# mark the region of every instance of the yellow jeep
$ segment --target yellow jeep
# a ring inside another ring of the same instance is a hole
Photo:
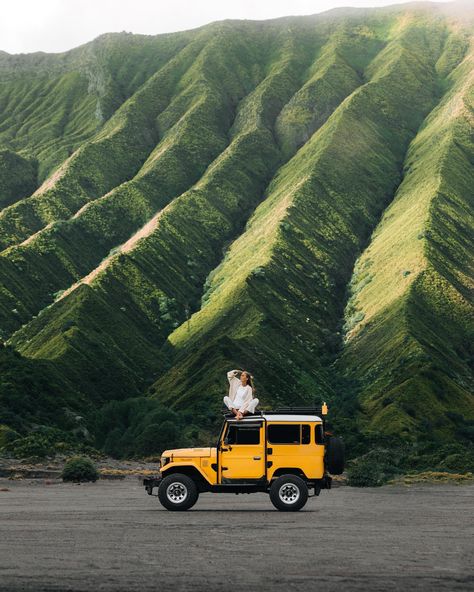
[[[164,507],[169,510],[187,510],[195,504],[200,492],[237,493],[267,492],[276,509],[284,511],[298,511],[305,505],[311,488],[317,496],[322,489],[331,489],[331,474],[342,474],[344,467],[344,447],[341,440],[326,433],[324,420],[328,407],[324,403],[321,408],[285,408],[257,413],[238,420],[226,414],[216,447],[175,449],[163,452],[160,464],[160,475],[143,480],[148,494],[153,495],[154,488],[158,488],[157,496]]]

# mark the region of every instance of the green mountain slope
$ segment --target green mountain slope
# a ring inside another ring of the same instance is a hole
[[[93,136],[123,102],[132,95],[152,74],[158,70],[192,39],[193,33],[186,33],[149,37],[122,33],[105,35],[84,46],[62,54],[49,55],[40,52],[35,54],[11,56],[0,51],[0,144],[14,151],[31,155],[37,158],[40,164],[38,180],[42,181],[77,148],[86,140]]]
[[[232,71],[232,53],[246,49],[235,33],[233,42],[228,49],[226,72],[216,70],[214,61],[220,37],[211,31],[202,34],[167,66],[145,83],[139,91],[120,108],[96,138],[83,146],[66,166],[66,173],[50,191],[32,198],[54,218],[66,216],[32,235],[25,241],[6,250],[3,259],[6,295],[0,301],[5,326],[10,330],[23,323],[53,300],[56,292],[69,287],[71,283],[91,271],[112,248],[124,241],[161,207],[200,177],[209,162],[227,145],[226,133],[232,120],[232,105],[243,92]],[[99,196],[91,201],[85,197],[78,203],[81,182],[93,187],[93,194]],[[69,195],[75,200],[73,209],[64,210],[65,201]],[[140,166],[136,175],[128,182],[121,182],[133,169]],[[55,213],[51,211],[51,198],[64,209]],[[12,301],[18,312],[16,320],[9,313]],[[28,267],[36,269],[36,273],[25,276],[23,270]],[[4,211],[18,220],[18,213],[8,209]],[[30,295],[28,303],[21,296],[26,292]],[[205,76],[206,70],[212,71],[212,76]]]
[[[256,375],[258,394],[264,405],[296,403],[327,399],[337,411],[341,430],[414,439],[456,438],[474,417],[472,385],[472,293],[473,79],[472,24],[463,12],[443,5],[424,4],[374,9],[333,11],[312,17],[295,17],[258,23],[229,21],[187,32],[155,37],[109,34],[64,55],[0,56],[0,101],[4,108],[0,121],[0,302],[0,336],[19,352],[29,372],[49,372],[68,395],[38,397],[38,421],[67,427],[68,410],[83,410],[93,430],[96,409],[111,401],[147,396],[151,403],[119,406],[114,412],[172,407],[210,430],[225,390],[225,369],[245,365]],[[22,430],[32,419],[21,421],[0,388],[0,422]],[[116,432],[110,441],[102,433],[98,444],[117,451],[121,446]]]
[[[310,401],[317,395],[326,396],[329,378],[323,370],[333,347],[333,337],[338,329],[345,287],[350,277],[354,259],[383,208],[389,200],[400,179],[399,173],[408,142],[433,103],[437,88],[434,66],[442,50],[434,31],[408,22],[370,64],[365,74],[369,80],[344,101],[327,122],[279,173],[270,186],[267,198],[252,217],[247,230],[230,248],[222,265],[213,275],[205,306],[186,324],[171,335],[170,342],[175,348],[179,376],[184,365],[191,379],[179,382],[179,395],[191,401],[202,386],[192,378],[199,369],[200,361],[191,361],[198,354],[211,362],[209,349],[220,351],[219,343],[210,340],[223,339],[228,349],[245,353],[245,365],[250,365],[263,380],[263,393],[270,401],[276,397],[285,402],[294,401],[296,384],[299,398]],[[154,387],[159,397],[175,398],[174,369]],[[278,394],[268,393],[264,383],[271,384]],[[185,350],[191,350],[191,359],[186,359]],[[411,54],[417,54],[417,61],[409,59]]]
[[[474,332],[473,297],[473,268],[474,254],[472,236],[474,217],[474,146],[472,133],[474,126],[474,55],[471,51],[449,76],[452,86],[413,142],[406,160],[404,179],[372,238],[369,246],[358,260],[351,284],[351,295],[346,312],[348,318],[344,352],[340,363],[345,372],[361,382],[360,397],[364,412],[363,420],[372,430],[415,435],[422,423],[426,431],[446,432],[455,427],[459,415],[472,416],[472,376]]]

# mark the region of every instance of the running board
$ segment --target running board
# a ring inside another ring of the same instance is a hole
[[[268,483],[250,484],[251,483],[244,484],[246,483],[239,484],[233,483],[231,484],[222,484],[209,486],[208,491],[214,492],[229,493],[244,493],[267,492],[268,490]]]

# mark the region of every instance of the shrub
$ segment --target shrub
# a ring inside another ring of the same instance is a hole
[[[356,487],[376,487],[382,485],[401,472],[396,454],[389,450],[383,449],[375,449],[354,461],[348,471],[348,485]]]
[[[47,426],[41,426],[32,431],[25,436],[22,436],[14,431],[9,432],[7,440],[0,444],[0,448],[3,454],[17,458],[40,458],[53,457],[59,453],[76,453],[96,454],[97,452],[79,437],[70,432]]]
[[[83,482],[95,482],[98,477],[98,472],[93,462],[88,457],[73,457],[67,461],[62,472],[62,479],[66,482],[74,482],[78,483]]]
[[[379,466],[371,465],[366,463],[358,462],[351,467],[348,472],[349,476],[348,485],[355,487],[375,487],[383,485],[386,481],[385,475],[384,475]]]
[[[19,438],[8,444],[4,448],[5,451],[15,457],[44,458],[51,454],[50,443],[47,437],[42,434],[33,434],[23,438]]]
[[[0,425],[0,449],[12,442],[19,437],[19,434],[8,426],[4,425]]]

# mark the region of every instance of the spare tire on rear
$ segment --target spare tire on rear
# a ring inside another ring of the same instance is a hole
[[[328,436],[326,439],[326,467],[328,472],[333,475],[338,475],[343,474],[345,462],[345,449],[344,442],[340,438],[333,436]]]

